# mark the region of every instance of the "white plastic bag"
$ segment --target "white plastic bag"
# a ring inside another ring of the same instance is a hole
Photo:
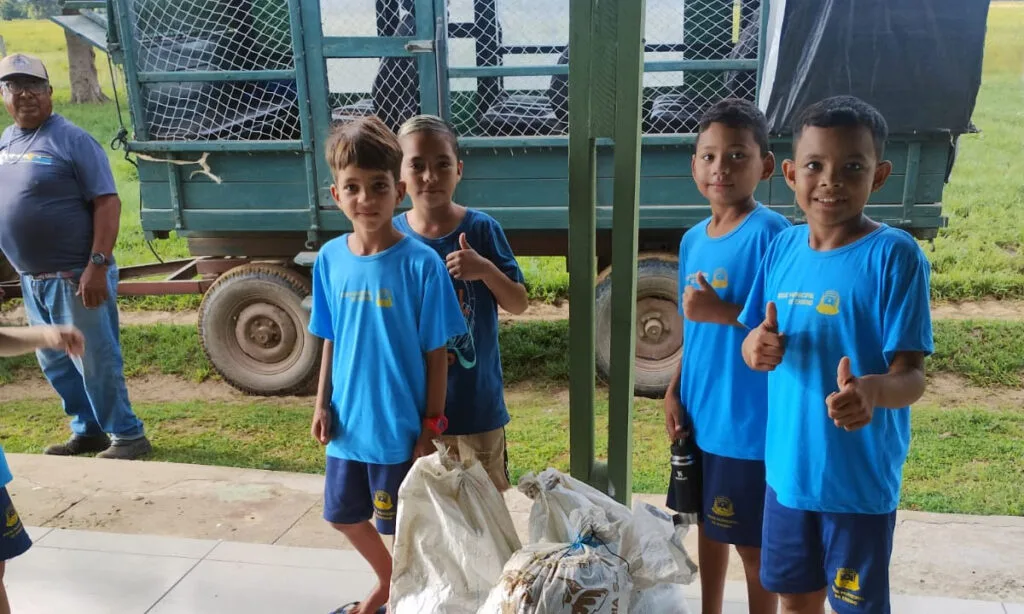
[[[529,543],[547,542],[560,543],[571,542],[574,538],[570,515],[573,510],[594,506],[604,511],[609,523],[617,526],[630,521],[631,514],[629,509],[595,488],[555,469],[550,468],[537,475],[531,473],[524,475],[519,482],[519,490],[534,502],[530,512],[529,523]]]
[[[612,553],[603,543],[616,535],[616,528],[608,522],[603,510],[591,506],[571,513],[570,522],[577,530],[577,538],[571,543],[541,543],[527,546],[515,554],[506,566],[500,581],[478,614],[630,614],[629,604],[633,590],[626,562]]]
[[[573,524],[568,520],[574,511],[597,508],[604,512],[614,533],[607,542],[609,549],[629,562],[629,570],[636,589],[632,594],[629,607],[632,614],[690,614],[682,585],[694,582],[697,567],[682,544],[688,529],[685,525],[676,526],[671,516],[657,508],[641,502],[636,502],[632,511],[594,488],[554,469],[549,469],[538,475],[528,474],[520,480],[519,489],[534,501],[529,521],[529,543],[548,542],[560,543],[573,539]]]
[[[391,614],[476,614],[500,578],[505,564],[521,545],[505,502],[480,463],[462,464],[450,458],[442,445],[439,451],[416,462],[400,488],[399,497],[390,606]]]

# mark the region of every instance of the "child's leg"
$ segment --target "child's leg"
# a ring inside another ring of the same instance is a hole
[[[760,574],[761,584],[766,590],[779,594],[781,614],[824,614],[826,579],[822,562],[825,556],[822,532],[821,514],[788,508],[779,503],[773,490],[769,486],[765,500]]]
[[[890,601],[889,570],[896,516],[895,510],[888,514],[877,515],[861,514],[824,514],[822,521],[822,533],[825,550],[824,560],[826,577],[828,581],[827,596],[833,611],[839,614],[859,614],[865,612],[889,614],[891,610]]]
[[[504,427],[487,432],[450,438],[454,443],[449,445],[458,451],[457,458],[463,461],[476,461],[481,463],[493,483],[499,492],[504,492],[511,487],[508,469],[508,460]]]
[[[340,459],[328,456],[325,477],[324,519],[345,536],[359,553],[370,565],[377,577],[378,584],[357,608],[350,610],[352,614],[374,614],[387,603],[391,577],[391,557],[380,536],[370,522],[375,505],[373,492],[371,488],[371,466],[364,463]]]
[[[354,610],[353,614],[373,614],[388,602],[392,568],[392,559],[380,535],[369,521],[364,521],[356,524],[348,524],[330,523],[333,527],[342,533],[352,545],[369,564],[377,577],[378,584],[360,604],[358,609]]]
[[[762,586],[760,578],[761,556],[761,549],[747,546],[737,546],[737,550],[743,563],[746,581],[750,614],[776,614],[778,607],[778,598],[775,594],[768,591]]]
[[[729,545],[709,538],[704,528],[704,523],[699,523],[698,528],[698,564],[701,589],[701,606],[702,614],[722,614],[724,602],[724,591],[729,559]]]
[[[6,561],[0,561],[0,614],[11,614],[10,606],[6,590],[6,586],[4,580],[6,564]]]
[[[699,541],[699,559],[702,589],[702,609],[705,614],[721,614],[729,553],[728,544],[735,545],[744,560],[751,614],[774,611],[776,599],[761,586],[759,576],[760,561],[748,562],[751,558],[757,559],[761,547],[766,487],[764,462],[760,461],[731,458],[704,452],[702,456],[703,477],[703,516]]]

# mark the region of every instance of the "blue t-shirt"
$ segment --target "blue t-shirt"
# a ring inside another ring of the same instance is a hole
[[[697,444],[701,449],[716,455],[747,460],[764,459],[765,434],[767,415],[767,374],[751,370],[743,361],[741,347],[747,331],[735,326],[685,320],[680,386],[680,400],[692,420]],[[724,236],[713,238],[707,235],[708,218],[686,232],[680,244],[679,255],[679,306],[682,314],[682,293],[687,284],[699,289],[698,273],[702,273],[724,301],[741,306],[745,304],[762,258],[774,236],[791,225],[784,216],[758,204],[737,227]]]
[[[1,446],[0,448],[0,487],[4,487],[13,480],[13,476],[8,464],[5,454]]]
[[[375,464],[398,464],[410,460],[426,412],[426,353],[444,347],[450,337],[465,333],[465,325],[443,263],[432,250],[406,237],[387,250],[370,256],[355,256],[348,247],[348,233],[325,244],[318,254],[313,271],[313,298],[309,329],[312,334],[334,342],[331,403],[333,411],[332,438],[326,453],[337,458]]]
[[[763,322],[767,301],[775,301],[785,352],[782,362],[768,377],[768,419],[766,449],[767,480],[782,504],[793,509],[837,513],[885,514],[896,510],[910,437],[910,408],[876,409],[871,424],[852,433],[836,427],[827,414],[826,397],[837,390],[837,368],[842,357],[850,357],[853,376],[887,373],[895,354],[902,351],[932,353],[933,343],[929,298],[930,265],[910,234],[884,225],[850,245],[830,251],[814,251],[809,245],[809,228],[803,224],[781,233],[766,254],[740,321],[752,329]]]
[[[495,297],[483,281],[462,281],[449,277],[458,296],[468,333],[448,341],[449,363],[446,415],[449,421],[448,435],[466,435],[486,432],[503,427],[510,421],[504,397],[504,387],[498,337],[498,305]],[[523,284],[523,276],[502,228],[497,221],[483,212],[467,209],[464,218],[456,230],[444,237],[433,239],[418,235],[409,225],[406,213],[396,217],[394,222],[397,229],[431,247],[444,259],[451,253],[460,250],[459,236],[464,232],[471,248],[496,265],[498,269],[513,281]]]
[[[85,131],[55,113],[36,130],[24,130],[14,125],[5,129],[0,137],[0,213],[0,248],[19,273],[50,273],[82,268],[88,264],[93,242],[93,222],[91,202],[99,196],[117,193],[108,157],[102,147]]]

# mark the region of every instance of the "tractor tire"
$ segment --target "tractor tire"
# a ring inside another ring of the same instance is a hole
[[[683,344],[683,321],[678,304],[678,261],[675,255],[661,253],[640,254],[637,271],[636,345],[634,395],[648,398],[663,398],[668,387],[679,368]],[[595,311],[596,333],[596,370],[602,380],[608,383],[611,363],[611,266],[598,276]]]
[[[199,311],[199,328],[202,347],[212,365],[225,381],[242,392],[263,397],[310,392],[319,373],[322,342],[308,331],[309,314],[301,302],[311,291],[311,282],[299,272],[281,266],[265,264],[246,264],[233,269],[219,277],[204,295]]]

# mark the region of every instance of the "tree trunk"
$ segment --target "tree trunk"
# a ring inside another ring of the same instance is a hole
[[[95,64],[95,54],[91,45],[79,36],[65,29],[69,66],[69,71],[71,86],[71,104],[106,102],[110,99],[103,93],[101,89]],[[64,11],[65,14],[74,14],[78,11]]]

